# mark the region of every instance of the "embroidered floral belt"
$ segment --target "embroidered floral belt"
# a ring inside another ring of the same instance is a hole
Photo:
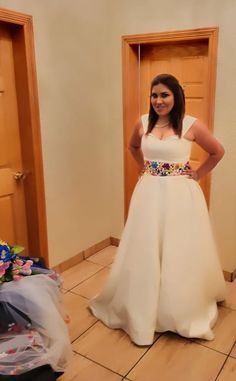
[[[148,174],[154,176],[174,176],[185,175],[187,171],[191,169],[189,162],[184,163],[172,163],[156,161],[145,160],[144,163],[144,168],[142,174]]]

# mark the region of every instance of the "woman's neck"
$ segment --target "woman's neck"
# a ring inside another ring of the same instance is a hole
[[[159,117],[157,121],[157,124],[161,125],[164,124],[168,123],[170,121],[168,116],[166,117]]]

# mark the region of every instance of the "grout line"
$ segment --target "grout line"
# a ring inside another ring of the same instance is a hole
[[[107,269],[107,267],[103,267],[103,268],[98,270],[98,271],[88,278],[84,280],[75,286],[73,287],[69,290],[66,291],[69,292],[70,292],[79,296],[81,296],[87,299],[88,300],[92,299],[90,297],[86,297],[83,295],[77,292],[73,291],[74,289],[75,288],[87,281],[91,279],[93,276],[97,275],[97,274],[105,269]]]
[[[226,353],[219,350],[217,350],[204,344],[194,340],[195,339],[190,339],[190,341],[194,343],[204,347],[220,354],[221,354],[225,356],[229,356],[229,353]]]
[[[231,358],[236,358],[230,355],[233,349],[236,344],[236,339],[232,346],[228,356],[233,357]]]
[[[72,290],[79,285],[80,285],[91,278],[96,274],[105,268],[105,266],[99,269],[94,273],[81,281],[77,284],[67,290],[67,291],[71,291]]]
[[[155,340],[154,341],[141,356],[135,363],[128,371],[125,375],[123,374],[121,374],[109,368],[87,356],[82,354],[74,349],[72,350],[77,354],[78,354],[87,359],[91,361],[116,374],[124,378],[121,379],[124,380],[127,378],[130,381],[131,381],[127,376],[130,372],[139,362],[146,354],[152,347],[160,338],[164,333],[163,333]],[[100,321],[98,320],[94,323],[87,329],[75,339],[71,342],[71,344],[75,342],[77,339],[83,335],[91,328]]]
[[[125,375],[124,377],[125,379],[128,375],[136,366],[143,358],[155,344],[163,335],[164,334],[160,334],[160,336],[155,340],[154,341],[141,356],[134,364]]]
[[[63,288],[61,289],[60,290],[61,294],[63,295],[69,292],[70,291],[64,288]]]
[[[236,311],[236,308],[234,308],[227,306],[221,305],[218,307],[228,309],[234,311]]]
[[[87,356],[80,353],[75,350],[74,351],[75,353],[83,357],[88,360],[89,360],[97,365],[98,365],[106,369],[107,370],[111,371],[113,373],[119,375],[117,376],[125,377],[125,376],[115,371],[110,368],[109,368],[102,364],[94,360]]]
[[[95,264],[97,264],[103,266],[104,268],[109,266],[112,265],[113,261],[110,263],[105,265],[100,263],[95,262],[91,260],[88,260],[88,262]]]
[[[227,356],[220,369],[214,381],[218,381],[217,380],[223,369],[226,363],[229,356]]]
[[[75,292],[74,293],[72,289],[71,291],[67,291],[70,293],[74,295],[76,295],[83,298],[84,299],[88,300],[87,301],[91,299],[87,297],[86,297],[83,295],[79,294]]]
[[[71,345],[72,344],[79,338],[83,335],[89,330],[91,329],[89,328],[91,328],[96,324],[97,324],[99,320],[97,319],[94,323],[90,324],[92,325],[90,326],[78,336],[74,339],[71,341]],[[75,352],[77,353],[76,350]]]
[[[219,307],[223,308],[221,307],[229,309],[233,311],[236,311],[236,306],[235,308],[233,307],[225,306],[221,306]]]

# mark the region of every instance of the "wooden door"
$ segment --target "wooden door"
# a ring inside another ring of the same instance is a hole
[[[0,237],[12,244],[17,243],[25,247],[24,254],[43,257],[47,265],[48,263],[47,229],[41,143],[39,109],[35,59],[32,16],[14,11],[0,8]]]
[[[7,28],[0,25],[0,237],[8,242],[12,244],[19,244],[28,249],[27,228],[25,206],[24,183],[24,177],[21,151],[22,149],[20,139],[18,111],[17,103],[15,79],[12,39],[10,32]]]
[[[127,216],[130,199],[138,177],[138,169],[129,151],[128,147],[134,124],[141,115],[148,112],[149,108],[150,82],[157,75],[161,73],[170,73],[177,77],[184,88],[186,99],[186,113],[193,116],[203,119],[211,130],[213,125],[216,65],[216,56],[218,32],[217,28],[200,29],[143,35],[123,36],[123,101],[124,131],[124,161],[125,183],[125,217]],[[194,144],[191,155],[191,163],[194,168],[198,166],[206,157],[206,153]],[[207,202],[209,205],[210,181],[210,175],[206,175],[200,182],[202,188]]]
[[[141,115],[149,112],[150,83],[155,76],[162,73],[168,73],[174,75],[180,82],[184,90],[186,99],[186,114],[200,118],[208,125],[207,105],[208,103],[207,97],[208,63],[208,41],[196,41],[195,43],[191,42],[175,44],[165,44],[161,46],[143,46],[140,50],[140,109]],[[196,168],[206,159],[207,155],[198,145],[194,143],[192,149],[190,162],[192,167]],[[200,179],[200,184],[207,200],[208,197],[208,186],[207,177]]]

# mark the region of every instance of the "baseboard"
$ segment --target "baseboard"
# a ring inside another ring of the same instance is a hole
[[[120,239],[113,237],[109,237],[92,246],[87,249],[68,259],[58,265],[54,266],[53,268],[56,272],[60,273],[68,269],[81,262],[92,255],[105,248],[111,245],[114,246],[119,246]],[[224,278],[225,280],[229,282],[233,282],[236,278],[236,268],[235,270],[231,272],[223,270]]]
[[[236,278],[236,268],[235,270],[231,272],[223,270],[224,277],[226,281],[231,282],[233,282]]]
[[[110,237],[111,245],[116,246],[118,247],[119,245],[120,239],[114,237]]]
[[[114,243],[116,239],[112,237],[108,237],[110,238],[105,239],[94,245],[84,250],[72,257],[53,267],[53,270],[59,273],[61,273],[66,270],[72,267],[81,262],[90,256],[107,247],[111,245],[117,246],[116,245],[115,243]]]

